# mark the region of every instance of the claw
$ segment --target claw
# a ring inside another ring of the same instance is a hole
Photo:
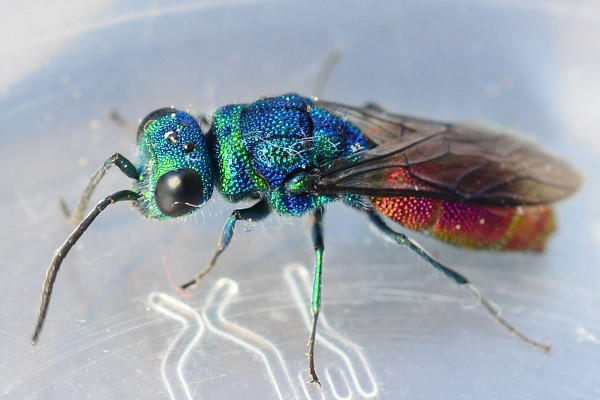
[[[320,386],[321,386],[321,384],[319,378],[317,377],[315,369],[313,364],[311,362],[311,364],[309,367],[309,372],[311,377],[311,381],[310,381],[306,384],[316,384]]]
[[[321,386],[321,384],[319,379],[314,372],[311,372],[311,376],[312,380],[306,383],[309,384],[314,384],[319,386],[320,388]]]

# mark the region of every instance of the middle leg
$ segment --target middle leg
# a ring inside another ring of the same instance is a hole
[[[309,370],[311,378],[310,383],[321,385],[316,373],[314,363],[314,349],[316,334],[318,316],[320,311],[321,289],[322,261],[324,249],[324,245],[322,223],[322,219],[324,210],[321,206],[315,212],[312,218],[312,240],[314,245],[315,255],[315,262],[313,288],[311,305],[311,309],[313,317],[312,324],[312,328],[308,344],[309,350],[307,355],[309,362]]]

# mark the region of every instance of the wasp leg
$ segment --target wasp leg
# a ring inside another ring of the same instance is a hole
[[[109,109],[106,114],[109,119],[119,127],[124,130],[133,134],[137,134],[138,127],[134,124],[125,119],[119,112],[113,109]]]
[[[520,331],[513,325],[502,317],[499,310],[484,296],[480,292],[465,276],[445,266],[435,259],[428,253],[417,243],[403,234],[392,230],[373,210],[367,210],[370,220],[386,237],[399,244],[406,246],[428,262],[431,266],[440,271],[460,285],[465,287],[475,294],[488,313],[492,316],[495,321],[499,323],[516,336],[525,342],[543,350],[546,352],[550,351],[551,345],[539,342],[529,337]]]
[[[371,111],[382,112],[386,112],[386,111],[382,106],[377,103],[373,102],[367,102],[363,107],[368,110]]]
[[[137,201],[138,193],[128,190],[124,190],[112,194],[106,197],[97,204],[80,223],[61,246],[56,251],[46,274],[46,279],[44,283],[39,314],[32,338],[31,343],[33,346],[37,342],[45,321],[53,288],[58,272],[63,261],[71,249],[101,212],[105,210],[110,205],[122,201]]]
[[[236,222],[240,220],[258,221],[263,219],[270,213],[271,209],[266,198],[265,197],[251,207],[244,209],[238,209],[234,210],[225,225],[221,236],[218,243],[217,248],[213,256],[205,268],[191,280],[179,287],[184,290],[196,285],[201,281],[203,277],[209,273],[215,265],[218,258],[229,245],[233,235]]]
[[[115,153],[111,156],[110,156],[91,178],[87,186],[83,192],[78,205],[75,210],[71,213],[64,199],[60,200],[61,207],[63,214],[70,224],[75,226],[80,223],[83,218],[93,192],[100,181],[112,166],[115,165],[127,176],[135,180],[139,180],[139,174],[135,166],[126,158],[119,153]]]
[[[324,210],[321,206],[314,213],[312,221],[312,239],[316,256],[315,263],[311,310],[313,315],[312,328],[308,344],[309,348],[308,356],[309,364],[309,369],[311,380],[309,383],[321,384],[315,372],[314,359],[314,349],[316,334],[317,322],[320,310],[321,290],[322,264],[324,245],[322,223],[322,219]]]
[[[343,54],[342,50],[338,48],[335,48],[327,54],[326,58],[322,63],[316,76],[314,80],[313,87],[313,91],[312,95],[317,98],[321,97],[324,93],[325,87],[333,71],[342,58]]]

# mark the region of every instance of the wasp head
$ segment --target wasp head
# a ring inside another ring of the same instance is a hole
[[[213,175],[212,166],[204,135],[198,123],[191,115],[173,108],[164,108],[152,112],[141,121],[136,135],[140,152],[141,177],[138,187],[140,193],[142,210],[147,216],[162,219],[184,216],[197,210],[211,197],[213,189]]]

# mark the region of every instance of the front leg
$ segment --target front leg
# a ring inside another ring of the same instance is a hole
[[[321,207],[314,212],[312,223],[312,239],[316,256],[315,263],[313,288],[311,309],[313,315],[312,328],[308,344],[309,348],[308,356],[309,364],[309,370],[311,378],[310,383],[321,385],[316,373],[314,363],[314,349],[318,316],[320,309],[321,287],[322,261],[324,249],[322,222],[322,217],[325,210]]]
[[[190,281],[180,286],[180,288],[184,290],[200,283],[201,279],[210,272],[215,265],[218,258],[229,245],[233,235],[236,222],[240,220],[255,221],[262,220],[270,213],[271,209],[266,198],[260,199],[260,201],[248,208],[234,210],[225,225],[221,236],[218,243],[217,248],[212,258],[204,269]]]
[[[71,225],[76,226],[83,220],[88,204],[95,189],[99,183],[114,164],[128,177],[137,181],[140,179],[139,173],[133,163],[119,153],[113,153],[95,173],[90,180],[82,195],[78,205],[73,212],[70,211],[64,199],[59,200],[63,214]]]

